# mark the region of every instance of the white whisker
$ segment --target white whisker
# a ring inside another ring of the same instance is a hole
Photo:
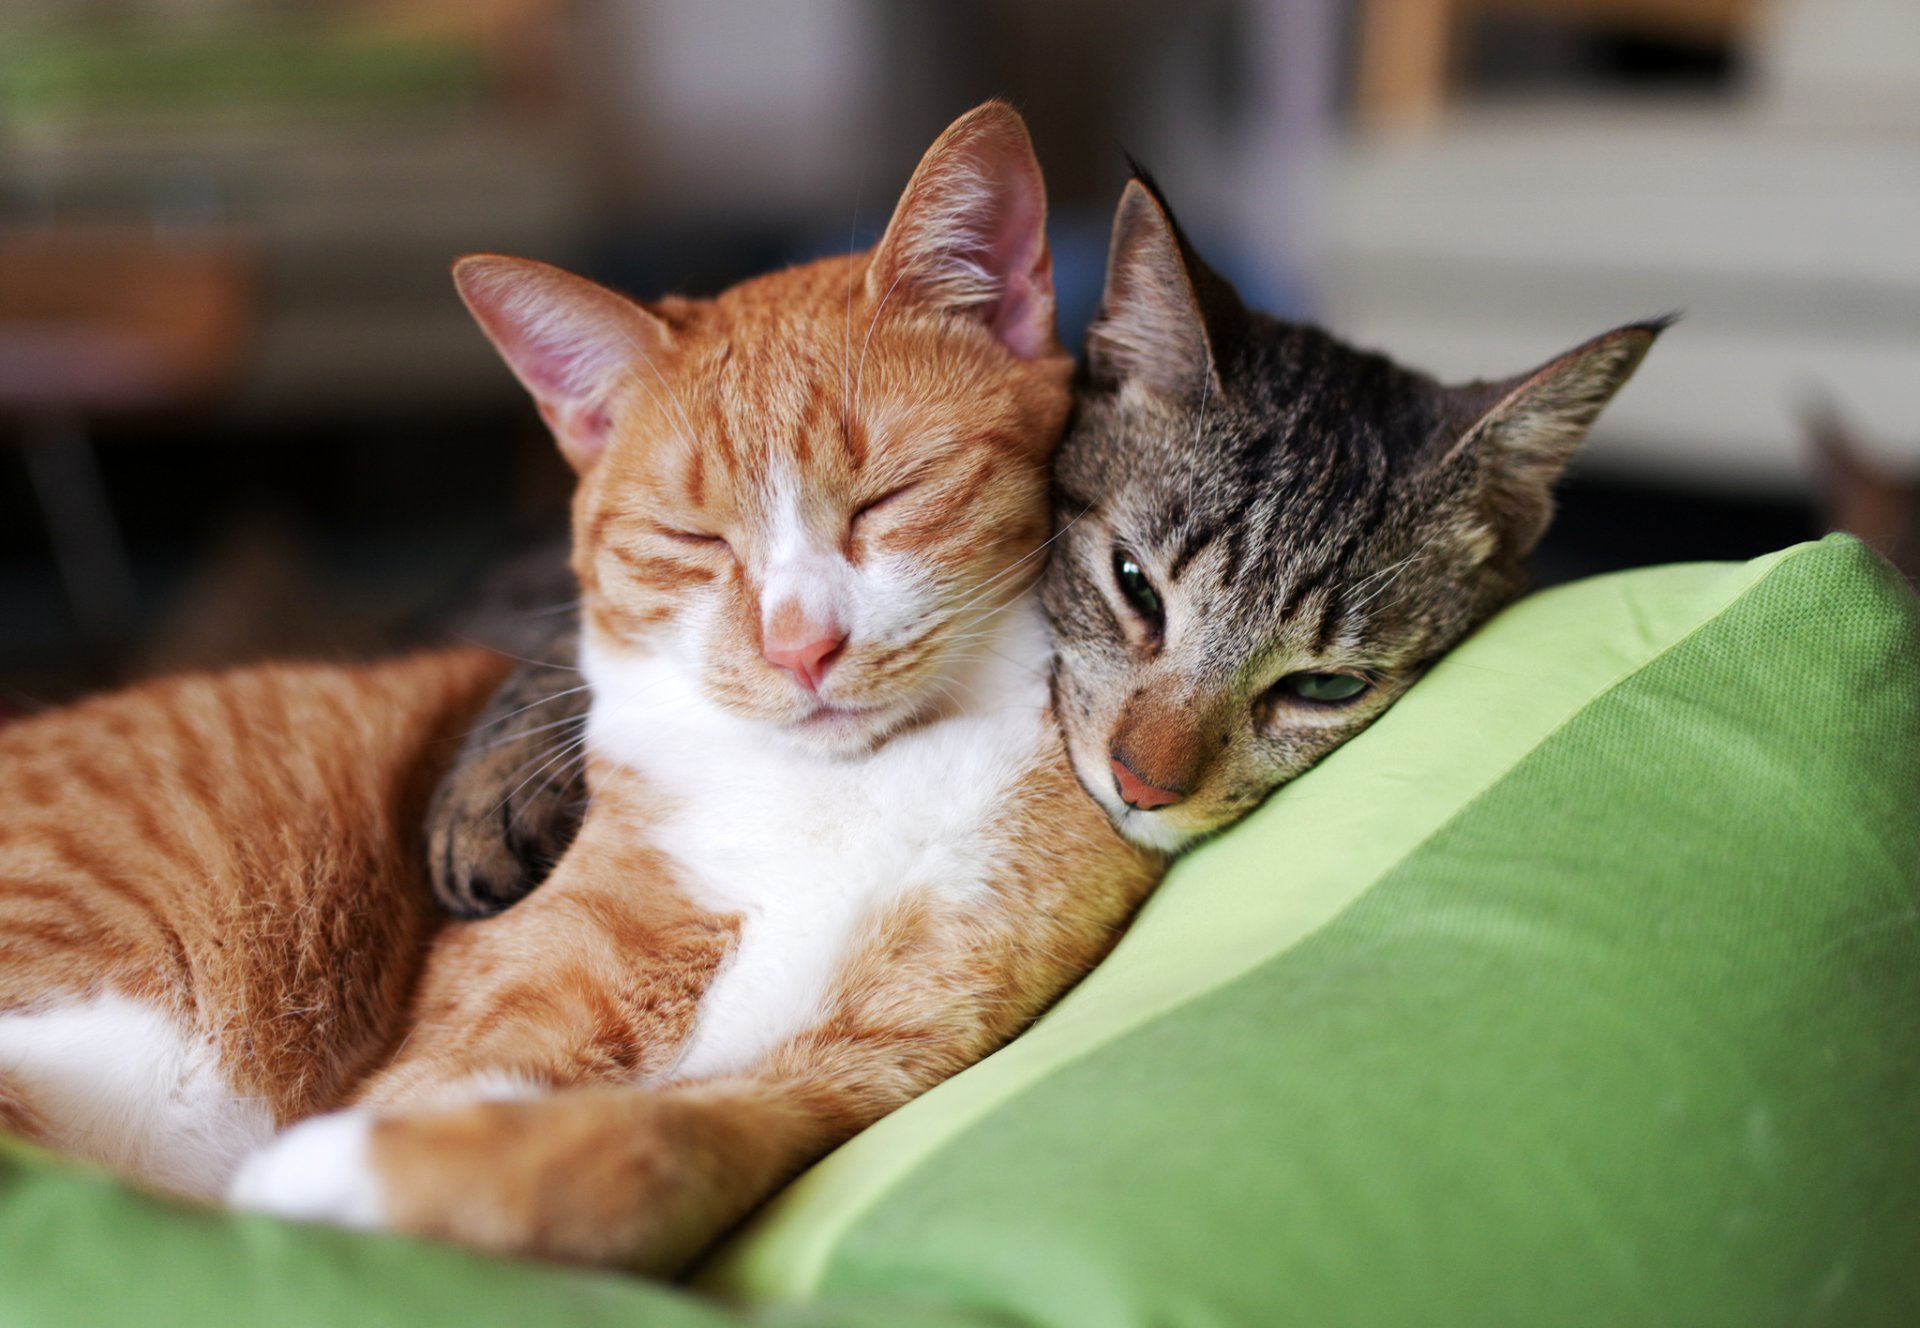
[[[468,736],[502,723],[529,710],[549,704],[556,700],[588,690],[589,684],[582,684],[557,692],[530,703],[523,705],[485,722],[476,725],[468,731]]]
[[[863,347],[855,380],[854,393],[854,414],[859,414],[859,405],[863,392],[864,368],[873,335],[885,309],[905,273],[904,267],[890,284],[881,301],[877,304],[863,342]]]
[[[623,331],[623,338],[639,361],[647,367],[671,402],[680,419],[679,437],[689,449],[698,449],[698,434],[666,377],[632,335]],[[642,380],[639,385],[647,391],[650,398],[658,409],[665,410],[659,396]]]
[[[561,745],[534,770],[513,787],[491,811],[496,813],[506,806],[526,785],[550,768],[554,763],[579,751],[587,743],[587,736],[583,733]],[[517,810],[513,815],[518,817]]]
[[[843,430],[851,427],[850,413],[852,404],[850,397],[851,375],[850,352],[851,314],[855,283],[855,272],[859,269],[852,252],[857,234],[860,192],[864,177],[864,168],[856,181],[852,218],[849,225],[848,255],[848,271],[843,324],[842,369],[843,386],[841,411]]]
[[[1387,580],[1363,599],[1346,609],[1349,617],[1376,600],[1395,585],[1411,567],[1424,559],[1428,550],[1440,537],[1440,532],[1436,532],[1410,555],[1380,572],[1375,573],[1361,582],[1357,588],[1362,588],[1383,576],[1391,573]]]
[[[534,735],[569,725],[584,724],[587,719],[587,715],[572,715],[561,719],[547,722],[534,727],[516,731],[497,738],[488,744],[484,750],[494,750]]]
[[[950,609],[943,609],[923,615],[923,621],[938,616],[956,617],[986,597],[993,589],[1032,559],[1044,553],[1092,509],[1090,503],[1040,545],[978,587],[969,599]]]
[[[465,644],[474,646],[515,661],[533,666],[575,673],[581,672],[576,667],[547,660],[537,659],[519,655],[484,641],[469,637],[461,636],[454,638]]]

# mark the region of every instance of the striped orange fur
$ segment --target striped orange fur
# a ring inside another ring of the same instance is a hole
[[[1040,176],[1018,116],[992,103],[963,117],[929,150],[876,249],[757,278],[714,299],[639,304],[543,265],[485,256],[459,266],[461,293],[534,397],[580,477],[573,513],[585,666],[596,695],[584,740],[593,805],[575,843],[536,896],[484,922],[439,924],[421,879],[418,828],[428,790],[502,668],[481,652],[446,652],[357,669],[284,667],[158,683],[0,729],[0,1105],[0,1123],[160,1184],[294,1216],[407,1231],[505,1251],[674,1271],[810,1159],[1013,1036],[1103,953],[1162,865],[1121,838],[1076,783],[1047,701],[1048,640],[1030,593],[1047,532],[1047,461],[1067,418],[1069,361],[1055,339]]]

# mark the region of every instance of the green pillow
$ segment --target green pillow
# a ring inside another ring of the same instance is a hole
[[[1022,1039],[859,1137],[793,1185],[704,1269],[700,1283],[765,1322],[873,1324],[1732,1325],[1920,1323],[1920,664],[1920,615],[1906,587],[1856,542],[1837,537],[1744,565],[1659,568],[1563,587],[1520,603],[1447,659],[1387,717],[1234,831],[1183,861],[1106,964]],[[710,1324],[736,1321],[715,1303],[628,1279],[486,1262],[453,1250],[171,1209],[92,1174],[25,1155],[0,1155],[0,1324]]]

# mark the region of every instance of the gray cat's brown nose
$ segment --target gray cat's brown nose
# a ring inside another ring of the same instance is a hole
[[[1116,751],[1109,761],[1119,795],[1129,806],[1139,810],[1152,810],[1178,803],[1186,796],[1185,791],[1158,787],[1140,778]]]
[[[1204,784],[1209,755],[1218,748],[1206,736],[1214,726],[1202,701],[1185,688],[1165,686],[1137,691],[1123,707],[1108,742],[1109,764],[1119,795],[1129,805],[1142,811],[1167,808],[1192,796]]]

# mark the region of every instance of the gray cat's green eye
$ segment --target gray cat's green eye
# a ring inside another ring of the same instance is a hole
[[[1352,674],[1340,673],[1312,673],[1304,672],[1285,676],[1275,686],[1275,691],[1283,695],[1319,704],[1338,704],[1356,699],[1368,690],[1370,685],[1366,679]]]
[[[1115,551],[1113,564],[1116,581],[1128,602],[1151,624],[1157,627],[1163,618],[1164,610],[1162,601],[1138,562],[1123,552]]]

